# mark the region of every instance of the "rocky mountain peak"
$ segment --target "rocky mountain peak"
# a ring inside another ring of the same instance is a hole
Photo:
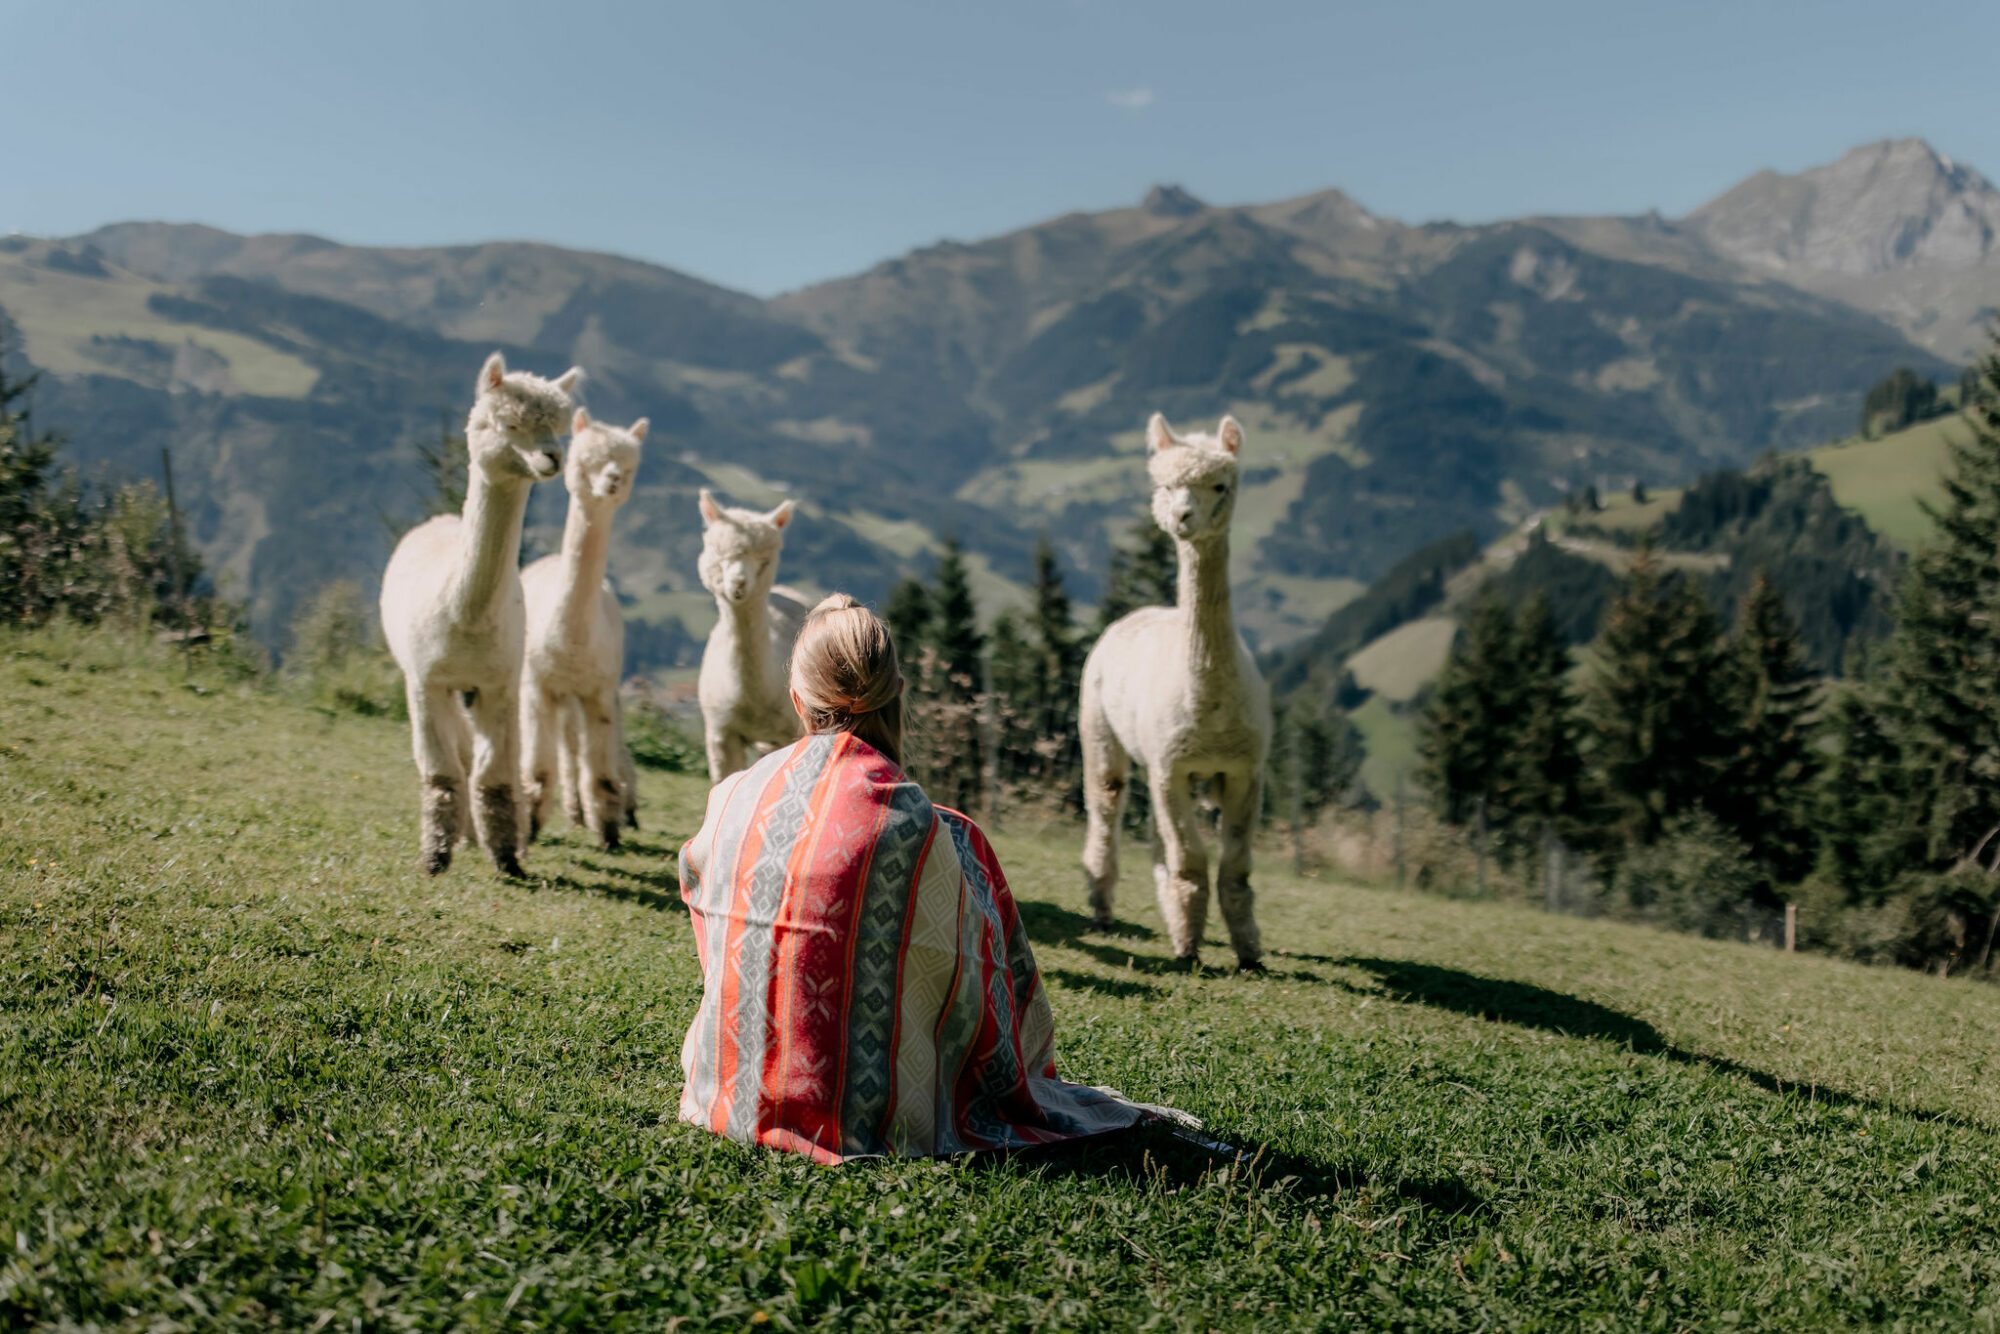
[[[1206,209],[1206,203],[1177,184],[1157,184],[1150,189],[1141,203],[1141,208],[1149,214],[1162,217],[1184,217],[1191,216]]]
[[[1921,138],[1883,140],[1855,148],[1833,162],[1791,175],[1762,171],[1691,214],[1686,220],[1715,248],[1741,261],[1773,269],[1862,276],[1907,269],[1958,268],[1983,262],[2000,245],[2000,190],[1975,170],[1942,154]]]

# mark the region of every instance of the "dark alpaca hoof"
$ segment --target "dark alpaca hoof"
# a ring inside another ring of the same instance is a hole
[[[624,814],[623,821],[625,826],[635,831],[639,830],[640,826],[637,818],[636,811],[628,811]]]
[[[599,833],[600,848],[607,853],[615,853],[619,851],[621,846],[621,840],[618,822],[612,821],[602,826]]]
[[[1193,974],[1202,974],[1203,968],[1198,953],[1177,955],[1175,960],[1176,965]]]
[[[518,856],[511,851],[494,853],[493,863],[496,870],[502,877],[514,880],[525,879],[525,874]]]
[[[1254,959],[1247,961],[1239,961],[1237,968],[1238,974],[1267,974],[1269,970],[1261,960]]]
[[[425,875],[436,876],[447,871],[453,858],[450,848],[439,851],[434,851],[424,854],[420,859],[420,868]]]
[[[1094,913],[1090,920],[1089,926],[1092,931],[1110,933],[1116,931],[1116,924],[1114,919],[1111,915],[1104,913]]]

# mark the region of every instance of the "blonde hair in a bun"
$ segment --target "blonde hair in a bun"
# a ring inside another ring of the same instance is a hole
[[[811,733],[850,732],[901,765],[903,681],[894,644],[886,623],[848,594],[836,593],[824,598],[808,615],[792,651],[789,684],[803,709],[806,726]]]

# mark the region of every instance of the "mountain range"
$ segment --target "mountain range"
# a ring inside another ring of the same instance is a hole
[[[1019,600],[1034,541],[1047,534],[1088,598],[1115,542],[1145,511],[1140,429],[1152,410],[1195,425],[1233,411],[1249,432],[1233,555],[1240,620],[1264,648],[1300,638],[1405,552],[1459,530],[1496,533],[1582,484],[1679,483],[1707,469],[1847,433],[1867,385],[1898,365],[1945,378],[1972,356],[2000,298],[2000,190],[1918,140],[1875,143],[1796,176],[1761,172],[1687,216],[1537,218],[1480,225],[1399,223],[1334,190],[1268,205],[1216,206],[1164,185],[1132,207],[1064,216],[977,243],[942,242],[839,279],[765,301],[647,263],[523,242],[413,249],[356,248],[309,236],[241,236],[198,225],[123,222],[77,238],[0,238],[0,314],[18,356],[43,373],[35,414],[70,438],[70,456],[113,475],[153,475],[169,446],[192,530],[224,591],[245,600],[257,631],[275,644],[299,599],[334,576],[372,583],[402,522],[422,507],[416,443],[462,421],[474,371],[488,350],[543,372],[584,364],[593,413],[654,421],[639,490],[623,518],[612,565],[633,622],[650,624],[657,657],[681,655],[712,615],[694,576],[699,485],[746,504],[801,499],[784,558],[787,581],[874,597],[957,536],[988,613]],[[530,547],[553,547],[564,497],[545,486],[531,511]]]

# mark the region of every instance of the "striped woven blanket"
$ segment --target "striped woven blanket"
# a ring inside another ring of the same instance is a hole
[[[1027,936],[993,850],[973,821],[937,806],[885,756],[850,735],[810,735],[725,780],[711,793],[705,823],[680,854],[681,890],[691,912],[705,983],[703,1000],[683,1047],[682,1119],[740,1141],[800,1152],[830,1164],[858,1156],[943,1154],[1043,1144],[1132,1126],[1149,1112],[1113,1092],[1064,1082],[1054,1073],[1052,1017]]]

